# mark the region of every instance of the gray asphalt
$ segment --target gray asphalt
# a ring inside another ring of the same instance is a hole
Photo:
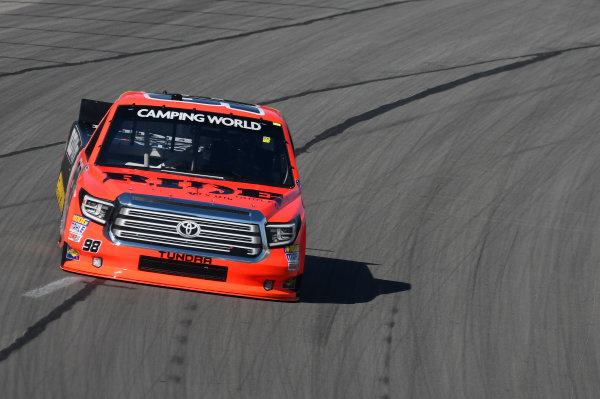
[[[600,391],[600,233],[600,6],[596,0],[416,1],[195,1],[0,1],[0,398],[597,398]],[[297,148],[309,229],[304,299],[296,305],[191,292],[83,277],[75,283],[35,299],[22,294],[72,275],[59,270],[56,242],[59,217],[54,191],[66,135],[83,97],[109,101],[128,90],[165,90],[267,104],[281,110],[291,126]]]

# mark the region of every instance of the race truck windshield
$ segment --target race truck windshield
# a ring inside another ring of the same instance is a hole
[[[239,181],[270,186],[293,187],[294,184],[283,131],[281,125],[258,119],[241,117],[229,114],[218,114],[195,110],[144,106],[120,106],[116,111],[107,135],[103,143],[96,164],[103,166],[125,167],[228,180]]]

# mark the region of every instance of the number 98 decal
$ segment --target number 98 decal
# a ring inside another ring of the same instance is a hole
[[[100,247],[101,243],[101,241],[94,240],[90,239],[86,239],[83,244],[82,250],[87,252],[96,253],[97,253]]]

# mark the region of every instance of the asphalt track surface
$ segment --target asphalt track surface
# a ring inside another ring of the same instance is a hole
[[[0,398],[597,398],[600,392],[600,27],[600,6],[597,0],[416,1],[160,1],[0,1]],[[300,304],[278,303],[101,280],[62,272],[58,267],[57,230],[59,216],[54,193],[63,144],[82,97],[111,101],[126,90],[165,90],[267,104],[283,111],[295,137],[309,228],[304,297]]]

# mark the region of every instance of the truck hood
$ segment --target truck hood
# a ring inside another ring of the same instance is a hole
[[[268,219],[292,202],[299,199],[300,191],[297,186],[291,189],[229,181],[208,179],[145,170],[90,166],[88,170],[82,177],[82,187],[91,194],[114,202],[120,194],[126,193],[148,195],[160,197],[195,201],[215,205],[223,205],[247,209],[259,210]]]

